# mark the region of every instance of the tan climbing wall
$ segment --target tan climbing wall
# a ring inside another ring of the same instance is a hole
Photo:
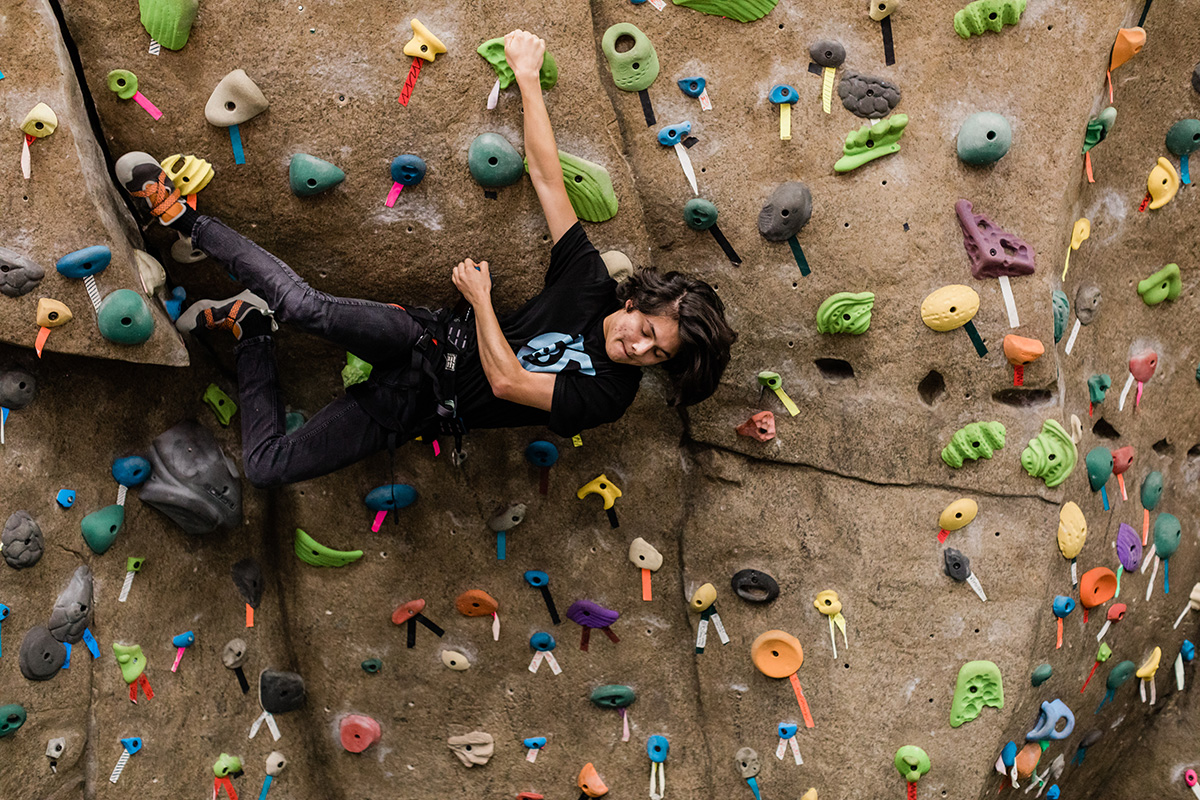
[[[991,767],[1006,740],[1022,741],[1042,701],[1061,698],[1079,715],[1075,734],[1046,750],[1041,770],[1097,726],[1105,739],[1057,780],[1068,798],[1178,793],[1193,754],[1192,694],[1174,692],[1170,664],[1200,616],[1169,630],[1197,573],[1197,392],[1195,188],[1156,212],[1136,210],[1168,126],[1200,110],[1187,78],[1200,55],[1195,0],[1153,7],[1146,50],[1114,74],[1118,124],[1093,153],[1097,184],[1086,185],[1078,152],[1087,120],[1103,107],[1104,65],[1117,27],[1135,24],[1140,3],[1063,8],[1032,2],[1017,26],[964,41],[952,32],[953,3],[907,4],[893,18],[898,64],[884,67],[879,30],[858,0],[817,5],[789,0],[748,26],[671,5],[661,12],[617,0],[529,9],[514,3],[383,8],[365,1],[250,4],[204,0],[188,46],[153,57],[135,11],[95,0],[59,0],[112,157],[130,149],[202,155],[217,171],[198,202],[288,261],[318,289],[403,302],[448,302],[447,268],[465,255],[492,261],[499,306],[511,308],[537,289],[547,256],[546,229],[527,181],[487,198],[466,170],[466,148],[477,133],[495,130],[520,148],[521,118],[515,87],[485,111],[493,74],[473,48],[519,25],[543,34],[560,62],[560,85],[546,96],[561,148],[607,166],[622,206],[616,219],[588,229],[600,250],[621,249],[637,263],[692,270],[717,286],[742,337],[716,398],[679,417],[663,407],[664,385],[653,371],[623,422],[585,435],[582,449],[552,436],[562,455],[544,499],[521,451],[541,430],[472,433],[461,470],[417,442],[398,451],[397,479],[417,486],[421,499],[375,535],[360,497],[389,478],[384,454],[329,477],[268,493],[246,487],[245,524],[231,533],[193,539],[135,500],[117,545],[98,558],[82,547],[77,521],[116,493],[107,468],[182,418],[195,415],[240,457],[237,427],[221,430],[199,398],[210,381],[234,394],[228,353],[195,351],[191,370],[106,364],[62,356],[38,365],[21,348],[0,349],[0,363],[36,367],[42,396],[8,421],[0,516],[27,507],[47,533],[47,557],[24,573],[0,566],[0,600],[14,609],[3,628],[0,703],[23,702],[30,722],[0,745],[0,796],[165,798],[208,791],[219,752],[243,756],[239,795],[258,796],[266,753],[279,748],[291,761],[271,797],[513,796],[522,790],[573,798],[579,767],[593,761],[617,798],[646,793],[648,735],[669,737],[668,797],[750,796],[733,765],[740,746],[759,751],[763,796],[888,797],[905,791],[891,759],[901,744],[921,745],[933,759],[920,798],[995,796],[1001,780]],[[1141,526],[1136,487],[1151,468],[1167,476],[1162,508],[1183,520],[1184,541],[1171,563],[1172,594],[1144,600],[1148,574],[1122,579],[1129,616],[1108,635],[1115,663],[1163,646],[1156,707],[1138,704],[1133,680],[1095,717],[1108,665],[1078,694],[1095,654],[1098,618],[1068,617],[1062,650],[1054,650],[1053,595],[1070,594],[1069,567],[1053,544],[1060,503],[1078,501],[1092,528],[1078,567],[1117,566],[1111,546],[1119,521]],[[898,153],[841,176],[831,171],[845,135],[860,123],[838,104],[825,116],[806,50],[820,37],[843,42],[847,68],[897,83],[910,122]],[[659,125],[691,120],[700,194],[718,205],[721,228],[745,261],[733,268],[711,237],[681,223],[688,187],[673,152],[657,144],[636,96],[615,90],[598,43],[605,29],[617,21],[634,22],[654,41],[663,71],[649,91]],[[1000,341],[1009,331],[997,281],[972,279],[952,206],[962,197],[1037,249],[1037,273],[1012,280],[1024,335],[1040,339],[1049,353],[1026,370],[1026,394],[1014,393]],[[1129,501],[1104,514],[1082,468],[1055,491],[1020,470],[1019,451],[1049,417],[1068,425],[1072,413],[1085,420],[1080,456],[1096,444],[1136,446]],[[95,570],[98,663],[77,647],[69,672],[43,685],[21,679],[14,656],[25,629],[43,622],[76,563]],[[245,738],[259,708],[220,664],[220,648],[235,635],[250,642],[249,678],[265,667],[298,670],[308,681],[307,709],[278,717],[284,739]],[[776,723],[800,720],[790,686],[754,671],[748,646],[760,632],[777,626],[799,637],[806,655],[799,676],[817,725],[798,734],[804,766],[773,759]],[[310,413],[339,394],[340,350],[287,331],[279,344],[286,400]],[[804,180],[814,193],[814,217],[799,237],[814,272],[802,279],[786,245],[763,241],[754,220],[770,191],[783,180]],[[248,163],[235,166],[226,132],[206,124],[201,107],[223,74],[245,68],[272,106],[241,128]],[[935,334],[919,322],[921,298],[949,283],[969,283],[983,297],[976,323],[991,352],[979,359],[962,331]],[[540,595],[520,578],[525,569],[547,570],[559,610],[584,597],[621,611],[616,645],[598,634],[583,654],[576,624],[550,625]],[[955,730],[947,722],[958,666],[976,658],[996,661],[1006,681],[1006,704]],[[994,167],[966,168],[954,155],[959,124],[977,109],[1004,113],[1015,131],[1011,152]],[[1099,283],[1105,304],[1070,356],[1053,347],[1050,291]],[[979,501],[980,518],[948,541],[967,555],[990,600],[943,575],[936,514],[960,495]],[[975,419],[1004,422],[1009,443],[992,459],[950,471],[937,455],[954,430]],[[832,292],[874,291],[872,329],[862,337],[817,335],[814,312]],[[397,103],[412,15],[434,30],[450,51],[423,69],[408,109]],[[192,298],[234,290],[214,264],[175,265],[166,254],[175,237],[155,224],[147,244]],[[331,193],[301,200],[287,190],[287,161],[300,151],[337,163],[348,179]],[[696,655],[688,596],[709,580],[732,643]],[[142,644],[156,698],[130,705],[109,647],[114,640]],[[1157,348],[1162,360],[1137,412],[1115,406],[1133,344]],[[268,586],[252,632],[228,575],[231,563],[250,555],[262,563]],[[363,560],[340,570],[310,568],[291,552],[297,525],[331,547],[364,549]],[[1142,305],[1132,285],[1170,260],[1183,268],[1183,296],[1155,309]],[[38,210],[40,261],[91,242],[56,211]],[[732,595],[728,578],[743,567],[769,571],[783,588],[773,605],[751,606]],[[427,160],[427,179],[385,210],[390,158],[411,151]],[[618,530],[573,490],[603,471],[623,489]],[[609,682],[634,686],[630,743],[620,742],[620,717],[588,702],[590,689]],[[379,720],[383,739],[357,757],[341,750],[336,722],[350,712]],[[447,633],[441,641],[422,628],[411,651],[389,613],[417,596]],[[496,737],[491,763],[466,771],[445,747],[446,737],[474,730]],[[112,68],[130,68],[165,116],[158,123],[105,88]],[[850,643],[835,658],[813,597],[831,587],[843,601]],[[512,499],[531,505],[500,564],[485,519]],[[492,642],[486,620],[459,616],[452,599],[476,587],[500,600],[501,640]],[[638,535],[665,554],[648,604],[625,550]],[[529,634],[552,630],[563,675],[529,674]],[[782,81],[799,88],[791,142],[781,142],[768,91]],[[733,427],[761,408],[775,411],[779,436],[765,445],[735,436]],[[804,413],[793,419],[753,379],[760,369],[777,370]],[[1111,398],[1088,421],[1085,379],[1096,371],[1113,375]],[[1094,225],[1063,283],[1059,278],[1073,220],[1085,215]],[[704,113],[673,81],[704,74],[715,109]],[[129,735],[146,740],[115,788],[106,779]],[[128,555],[147,556],[127,604],[115,603]],[[47,738],[68,736],[68,756],[53,776],[43,755]],[[191,628],[198,638],[173,675],[171,637]],[[446,647],[468,655],[472,669],[452,673],[438,659]],[[6,60],[0,104],[26,91]],[[525,762],[522,737],[549,737],[536,765]],[[854,377],[818,369],[817,358],[848,361]],[[930,370],[943,376],[944,394],[917,392]],[[80,493],[72,511],[52,504],[60,486]],[[1055,675],[1035,690],[1028,674],[1046,661]],[[1110,442],[1090,430],[1102,416],[1121,436]],[[6,31],[35,20],[6,10]],[[358,667],[372,656],[384,662],[377,676]]]
[[[155,332],[146,343],[135,346],[113,344],[101,337],[82,281],[66,279],[54,269],[55,262],[72,251],[103,244],[112,250],[112,264],[95,279],[102,296],[120,288],[143,291],[134,251],[142,246],[135,226],[108,175],[101,150],[95,140],[68,51],[63,42],[51,5],[43,0],[6,3],[0,14],[0,37],[23,45],[11,48],[2,68],[6,77],[0,89],[0,114],[6,133],[6,155],[0,168],[0,234],[3,245],[36,262],[46,274],[36,289],[18,298],[0,296],[0,340],[32,348],[38,333],[36,310],[39,298],[51,297],[67,304],[76,319],[53,332],[45,350],[138,362],[186,365],[187,353],[157,300],[147,300],[155,318]],[[31,179],[24,180],[21,167],[22,121],[39,102],[49,105],[59,120],[55,133],[35,141],[30,148]]]

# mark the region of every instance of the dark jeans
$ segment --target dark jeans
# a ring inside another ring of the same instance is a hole
[[[280,394],[273,340],[267,335],[240,341],[236,350],[242,423],[243,457],[246,476],[254,486],[267,488],[321,476],[361,460],[387,446],[390,430],[374,420],[351,395],[345,395],[324,407],[293,434],[285,434],[285,408]],[[264,299],[277,320],[325,338],[382,370],[411,362],[411,349],[425,329],[402,308],[372,301],[335,297],[312,289],[285,263],[214,218],[201,216],[192,233],[195,246],[227,267],[251,291]]]

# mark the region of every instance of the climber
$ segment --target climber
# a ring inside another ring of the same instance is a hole
[[[235,336],[245,471],[253,485],[271,487],[324,475],[417,436],[454,435],[458,451],[464,430],[544,424],[563,437],[618,419],[635,399],[644,366],[661,365],[672,380],[672,405],[694,404],[713,394],[738,336],[725,321],[723,304],[709,284],[679,273],[640,269],[619,285],[610,276],[570,205],[539,80],[545,42],[520,29],[505,36],[505,52],[523,96],[525,141],[530,175],[554,241],[543,291],[516,311],[499,318],[492,305],[489,263],[465,258],[452,271],[452,281],[465,300],[453,309],[435,312],[358,299],[333,297],[311,288],[287,265],[216,219],[198,214],[186,205],[159,164],[145,152],[129,152],[116,162],[117,179],[133,196],[145,199],[153,216],[191,239],[194,246],[225,265],[248,289],[230,299],[197,301],[180,316],[177,326],[185,333],[199,328],[228,330]],[[277,320],[326,338],[373,365],[370,377],[318,412],[297,431],[286,434],[272,336]]]

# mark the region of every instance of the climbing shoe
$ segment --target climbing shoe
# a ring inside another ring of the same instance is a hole
[[[187,207],[181,199],[181,195],[159,164],[146,152],[134,151],[124,154],[116,163],[115,168],[118,180],[131,196],[145,199],[152,213],[162,225],[169,225],[179,219]]]
[[[181,333],[188,333],[200,328],[211,330],[228,330],[238,339],[267,335],[278,328],[271,313],[263,299],[246,290],[235,296],[224,300],[201,300],[188,307],[180,316],[175,326]]]

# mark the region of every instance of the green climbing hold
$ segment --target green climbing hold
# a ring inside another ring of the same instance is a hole
[[[1111,476],[1113,467],[1113,457],[1111,452],[1107,447],[1099,446],[1089,451],[1085,458],[1085,465],[1087,470],[1090,488],[1094,492],[1099,491]]]
[[[981,660],[966,663],[960,668],[950,710],[950,726],[956,728],[978,717],[984,706],[1003,709],[1003,688],[1000,670],[994,662]]]
[[[1172,262],[1137,284],[1137,292],[1147,306],[1153,306],[1165,301],[1173,301],[1181,294],[1181,280],[1179,266]]]
[[[294,411],[286,412],[285,419],[285,433],[289,435],[300,429],[306,423],[306,417],[302,412]]]
[[[998,113],[985,111],[971,114],[961,125],[957,138],[957,155],[965,163],[978,166],[991,164],[999,160],[1009,151],[1012,141],[1012,129],[1006,118]]]
[[[898,749],[894,759],[894,765],[907,782],[912,783],[916,782],[931,769],[931,763],[929,757],[925,751],[919,747],[908,745]]]
[[[215,776],[219,778],[223,778],[232,775],[236,775],[243,772],[242,762],[239,757],[222,752],[217,760],[213,765],[212,770]]]
[[[373,658],[362,661],[360,667],[369,674],[377,674],[382,668],[382,663],[380,659],[376,658]]]
[[[295,554],[304,562],[314,566],[327,567],[343,567],[363,557],[363,551],[359,550],[349,551],[340,551],[332,549],[319,543],[301,529],[297,528],[295,532],[294,547]]]
[[[1061,484],[1071,474],[1077,463],[1078,457],[1077,448],[1064,428],[1055,420],[1049,419],[1043,422],[1042,429],[1038,436],[1031,440],[1021,455],[1021,465],[1030,476],[1043,479],[1047,488],[1053,488]]]
[[[507,139],[495,133],[482,133],[474,139],[468,149],[468,166],[471,174],[480,185],[489,188],[508,186],[520,180],[523,172],[523,161],[520,155]]]
[[[516,76],[507,62],[504,50],[504,41],[503,37],[493,39],[487,40],[477,48],[477,53],[483,57],[495,70],[501,89],[506,89],[512,84]],[[543,62],[539,75],[540,84],[543,90],[551,90],[555,85],[558,78],[558,69],[556,60],[551,52],[545,51],[543,57]]]
[[[347,352],[346,355],[346,363],[341,372],[342,379],[344,388],[348,388],[353,385],[366,381],[369,377],[373,369],[371,364]]]
[[[976,0],[957,12],[953,21],[955,31],[962,39],[968,39],[973,35],[980,35],[987,31],[1000,32],[1005,25],[1016,25],[1025,9],[1028,0]]]
[[[707,230],[715,224],[720,213],[712,202],[702,198],[692,198],[686,202],[683,211],[683,217],[689,228],[699,231]]]
[[[303,153],[297,153],[292,158],[289,165],[289,185],[295,195],[301,197],[313,196],[329,190],[343,182],[346,176],[343,170],[328,161]]]
[[[1178,518],[1171,514],[1164,512],[1159,512],[1156,518],[1154,526],[1154,539],[1155,555],[1165,561],[1171,557],[1179,547],[1181,539],[1181,524]]]
[[[125,517],[125,510],[123,505],[113,504],[86,515],[81,521],[81,527],[82,535],[90,549],[98,555],[105,553],[113,544],[123,525]]]
[[[990,459],[995,451],[1004,448],[1006,431],[1005,426],[998,422],[978,422],[968,424],[953,435],[949,443],[941,452],[942,460],[952,468],[961,468],[965,460]]]
[[[122,100],[132,99],[138,90],[138,80],[135,74],[128,70],[116,69],[107,73],[107,83],[109,90],[115,93]]]
[[[1174,124],[1168,132],[1166,139],[1167,149],[1176,156],[1183,156],[1188,155],[1200,148],[1200,119],[1183,119]]]
[[[1069,317],[1070,308],[1068,296],[1062,290],[1054,290],[1052,293],[1052,304],[1054,327],[1054,340],[1056,344],[1060,342],[1066,328]]]
[[[1140,491],[1140,499],[1144,509],[1149,510],[1154,510],[1160,500],[1164,487],[1164,479],[1163,474],[1159,471],[1151,471],[1143,480]]]
[[[1094,374],[1087,379],[1087,383],[1089,394],[1089,402],[1094,405],[1103,402],[1107,391],[1112,385],[1111,377],[1107,374]]]
[[[19,704],[8,704],[0,706],[0,738],[9,736],[16,732],[27,721],[27,713],[25,708]]]
[[[1117,113],[1115,107],[1109,106],[1102,111],[1097,117],[1092,119],[1087,123],[1082,153],[1086,154],[1091,149],[1106,138],[1109,132],[1115,123]]]
[[[123,680],[128,684],[133,684],[144,671],[146,666],[146,659],[140,645],[122,645],[114,642],[112,648],[119,665]]]
[[[170,50],[179,50],[186,44],[193,24],[197,15],[199,0],[139,0],[140,20],[149,35],[162,46]]]
[[[659,62],[654,46],[642,31],[631,23],[619,23],[607,28],[602,39],[602,48],[609,65],[614,82],[619,89],[629,92],[645,91],[654,81],[659,73]],[[617,52],[616,43],[621,36],[630,36],[634,42],[633,46],[625,52]]]
[[[1106,688],[1112,690],[1117,689],[1136,673],[1137,666],[1132,660],[1126,660],[1116,665],[1110,672],[1106,682]]]
[[[232,418],[237,411],[237,405],[228,395],[215,384],[209,384],[203,396],[203,400],[213,412],[220,424],[224,427],[228,427]]]
[[[150,311],[141,295],[129,289],[119,289],[109,294],[101,303],[97,321],[101,336],[117,344],[134,345],[143,343],[150,338],[154,330],[154,321]]]
[[[636,693],[631,687],[624,685],[605,685],[595,688],[590,695],[590,700],[597,705],[608,708],[622,708],[631,705],[636,699]]]
[[[1039,686],[1050,678],[1052,674],[1052,669],[1051,665],[1047,663],[1043,663],[1033,670],[1031,677],[1031,683],[1034,687]]]
[[[865,125],[858,130],[847,134],[843,149],[843,156],[835,163],[834,170],[840,173],[848,172],[873,160],[897,152],[901,149],[899,142],[908,123],[908,117],[904,114],[895,114],[889,117]]]
[[[855,293],[841,292],[830,296],[818,308],[816,316],[818,332],[833,334],[843,333],[857,335],[865,333],[869,329],[875,296],[870,292]]]
[[[743,23],[755,21],[767,15],[777,4],[779,0],[673,0],[674,4],[683,6],[706,14],[728,18]]]
[[[617,214],[618,202],[609,173],[603,166],[564,152],[560,150],[558,154],[560,165],[564,174],[564,181],[569,200],[577,216],[582,220],[595,223],[607,221]],[[525,159],[525,168],[528,173],[528,160]]]

